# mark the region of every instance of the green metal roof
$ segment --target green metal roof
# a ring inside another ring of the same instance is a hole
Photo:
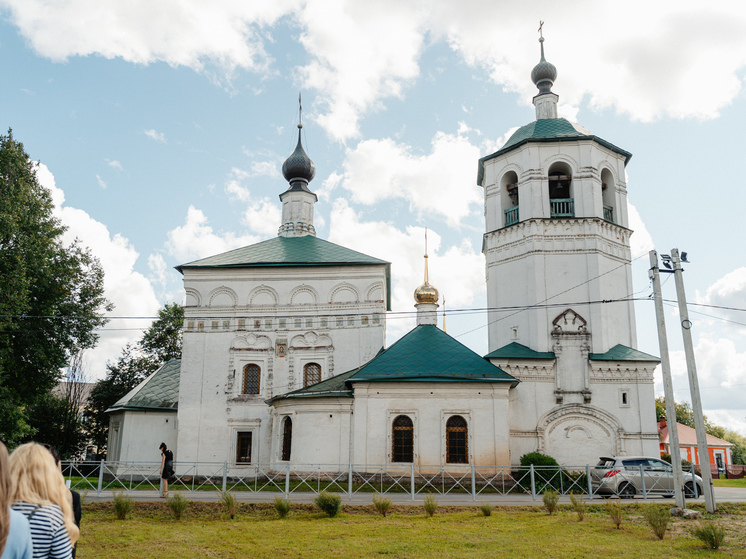
[[[620,344],[618,344],[604,353],[592,353],[589,355],[589,359],[603,361],[637,361],[660,362],[660,358]]]
[[[390,263],[310,235],[299,237],[278,237],[244,247],[177,266],[176,269],[183,274],[184,269],[215,268],[276,267],[307,266],[385,265],[387,310],[391,310],[391,282]]]
[[[556,357],[553,352],[537,352],[524,345],[514,342],[513,342],[486,355],[485,359],[495,358],[508,359],[555,359]]]
[[[391,346],[375,357],[347,380],[347,384],[362,381],[451,382],[507,382],[516,385],[519,381],[477,354],[438,328],[433,325],[419,325]]]
[[[163,365],[146,379],[114,404],[107,412],[111,412],[123,410],[148,410],[177,411],[181,368],[181,359],[171,359]]]
[[[632,157],[631,153],[616,146],[594,135],[588,130],[577,123],[573,123],[563,118],[554,118],[550,119],[539,119],[520,128],[515,132],[501,149],[492,154],[480,158],[478,165],[478,173],[477,184],[482,185],[484,174],[484,163],[489,160],[500,156],[529,142],[552,142],[565,141],[592,140],[616,153],[625,157],[625,166]]]

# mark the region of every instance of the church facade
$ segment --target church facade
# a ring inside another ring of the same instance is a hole
[[[540,92],[534,99],[537,120],[517,130],[500,150],[479,160],[478,181],[485,194],[485,253],[489,318],[489,354],[480,357],[437,327],[438,292],[427,280],[414,292],[418,326],[385,349],[385,316],[390,307],[390,264],[317,238],[313,224],[314,193],[308,187],[316,171],[300,142],[282,168],[290,187],[282,195],[282,221],[277,238],[180,266],[186,293],[183,354],[179,365],[155,374],[111,409],[119,431],[159,409],[142,408],[149,383],[164,385],[167,374],[178,377],[168,412],[178,415],[163,437],[176,451],[178,462],[229,463],[231,467],[305,465],[512,465],[526,452],[541,451],[570,466],[596,462],[600,455],[658,454],[652,374],[659,359],[636,350],[625,176],[631,154],[557,115],[557,95],[551,91],[557,70],[545,60],[542,40],[541,60],[531,75]],[[152,449],[143,450],[111,440],[111,450],[119,460],[152,460]]]

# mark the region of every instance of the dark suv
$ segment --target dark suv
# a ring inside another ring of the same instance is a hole
[[[670,464],[658,458],[624,456],[626,457],[601,457],[597,465],[591,470],[592,486],[594,494],[618,495],[623,498],[631,498],[638,494],[656,494],[671,497],[674,493],[674,484],[673,469]],[[691,472],[684,472],[684,489],[686,498],[696,498],[702,495],[702,479],[698,476],[692,476]]]

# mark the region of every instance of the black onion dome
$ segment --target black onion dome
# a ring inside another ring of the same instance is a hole
[[[557,77],[557,70],[555,66],[547,61],[544,56],[543,43],[544,39],[540,37],[541,47],[541,60],[533,69],[531,73],[531,78],[533,82],[539,89],[540,94],[551,92],[551,88]]]
[[[301,140],[301,131],[302,125],[298,125],[299,131],[298,143],[294,151],[286,160],[283,164],[282,169],[283,175],[288,182],[292,182],[295,179],[302,179],[309,182],[315,177],[315,166],[303,148]]]

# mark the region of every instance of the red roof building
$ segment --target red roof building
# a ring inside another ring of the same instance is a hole
[[[735,445],[729,442],[708,434],[706,437],[709,454],[709,458],[712,469],[722,470],[732,464],[731,451]],[[699,457],[697,447],[696,429],[677,423],[677,429],[681,454],[681,458],[690,461],[699,467]],[[661,455],[670,453],[669,430],[665,419],[660,419],[658,423],[658,430],[660,442],[660,449]]]

